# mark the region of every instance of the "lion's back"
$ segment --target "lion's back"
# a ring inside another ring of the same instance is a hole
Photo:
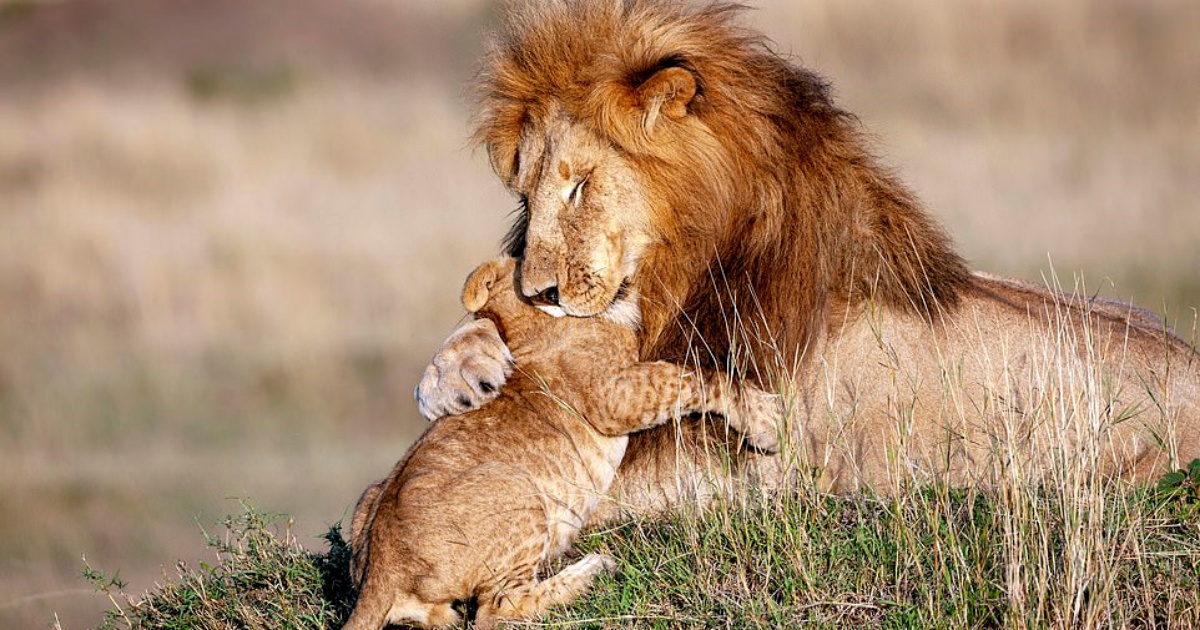
[[[934,325],[917,316],[881,311],[849,319],[821,349],[825,367],[807,391],[808,402],[825,412],[809,414],[808,438],[830,446],[824,455],[825,481],[836,490],[853,489],[864,483],[884,489],[895,476],[896,452],[903,452],[907,469],[946,475],[951,483],[965,484],[995,481],[998,465],[1015,455],[1030,463],[1030,471],[1041,470],[1056,450],[1085,439],[1100,445],[1094,462],[1108,473],[1145,480],[1161,473],[1174,456],[1200,455],[1200,361],[1187,345],[1154,324],[1150,316],[1124,317],[1120,306],[1109,302],[1098,306],[1029,285],[982,275],[956,309],[943,314]],[[1157,442],[1163,436],[1174,436],[1172,445]]]

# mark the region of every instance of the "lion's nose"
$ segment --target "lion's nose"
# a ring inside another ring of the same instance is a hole
[[[559,306],[559,293],[556,286],[551,286],[534,295],[530,300],[536,303],[544,305],[555,306]]]

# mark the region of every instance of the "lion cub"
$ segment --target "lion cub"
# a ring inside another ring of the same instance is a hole
[[[388,624],[409,623],[435,627],[458,623],[454,601],[477,600],[476,627],[490,627],[500,620],[533,617],[582,593],[598,571],[613,567],[612,558],[591,553],[541,582],[538,569],[567,550],[611,485],[626,448],[628,434],[692,412],[723,413],[732,427],[743,431],[745,421],[758,423],[748,438],[757,449],[775,450],[769,398],[760,392],[738,397],[727,380],[716,376],[708,382],[674,364],[637,362],[635,329],[601,318],[554,318],[522,300],[514,287],[514,259],[499,259],[483,264],[468,277],[461,300],[468,310],[494,321],[514,353],[515,370],[500,396],[482,408],[436,421],[406,454],[387,479],[368,488],[356,508],[351,527],[352,577],[361,593],[346,629],[376,630]]]

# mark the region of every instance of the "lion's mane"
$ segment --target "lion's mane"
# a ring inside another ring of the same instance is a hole
[[[496,39],[482,75],[482,97],[476,137],[489,148],[495,170],[506,180],[514,174],[524,109],[554,100],[627,155],[668,211],[652,219],[660,240],[643,258],[633,282],[643,295],[643,356],[680,361],[700,338],[706,349],[700,359],[710,363],[728,362],[737,327],[752,358],[750,367],[778,361],[780,351],[800,353],[847,308],[870,298],[896,310],[929,318],[956,307],[972,276],[942,230],[928,217],[912,194],[874,159],[855,119],[834,105],[828,84],[815,74],[786,62],[762,36],[737,25],[742,6],[723,2],[697,6],[651,0],[595,1],[533,5],[519,11]],[[630,106],[640,82],[670,66],[686,69],[696,77],[697,91],[684,122],[650,137],[646,117]],[[522,255],[525,217],[519,217],[509,237],[510,254]],[[730,312],[744,317],[738,326],[730,326]]]

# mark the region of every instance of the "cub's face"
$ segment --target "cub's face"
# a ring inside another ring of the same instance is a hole
[[[509,188],[522,199],[521,215],[509,236],[510,253],[522,259],[519,277],[520,291],[545,311],[556,316],[588,317],[604,313],[611,307],[615,308],[652,237],[650,203],[637,173],[617,148],[568,115],[563,109],[552,105],[539,111],[525,110],[509,137],[489,144],[494,163],[508,167],[499,169]]]

